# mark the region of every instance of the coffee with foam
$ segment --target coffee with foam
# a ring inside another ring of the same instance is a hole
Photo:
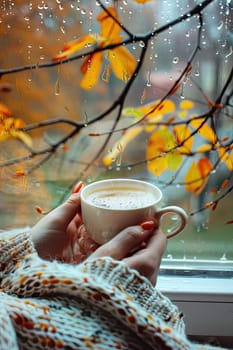
[[[107,209],[120,210],[127,210],[131,209],[142,208],[152,205],[156,200],[155,195],[151,193],[142,189],[134,187],[111,187],[105,188],[98,189],[90,193],[87,198],[88,202],[95,206]]]

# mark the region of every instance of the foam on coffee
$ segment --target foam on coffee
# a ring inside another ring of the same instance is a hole
[[[110,188],[98,189],[90,193],[87,198],[87,201],[98,207],[109,209],[125,210],[129,209],[133,209],[145,207],[152,205],[156,201],[155,196],[151,193],[139,188],[133,187],[115,187],[117,188],[108,187]]]

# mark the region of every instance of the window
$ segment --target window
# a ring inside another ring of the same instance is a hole
[[[167,288],[166,279],[168,275],[205,278],[232,278],[233,265],[232,186],[233,153],[232,144],[232,33],[232,5],[230,0],[175,0],[147,1],[125,0],[114,1],[62,0],[23,0],[19,2],[2,1],[0,6],[1,52],[0,112],[1,116],[0,153],[1,229],[18,228],[32,225],[41,216],[40,212],[50,210],[65,198],[76,181],[81,178],[85,183],[108,177],[129,177],[143,179],[156,184],[164,191],[166,203],[179,205],[185,208],[190,215],[189,224],[183,232],[169,242],[161,270],[162,288]],[[232,299],[226,291],[228,301]]]

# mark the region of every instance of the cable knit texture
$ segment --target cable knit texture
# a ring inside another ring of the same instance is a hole
[[[108,350],[108,349],[139,350],[164,349],[162,350],[215,349],[210,346],[201,346],[191,343],[185,335],[183,318],[177,307],[150,284],[148,280],[140,276],[138,272],[129,268],[126,264],[107,257],[89,260],[79,265],[72,265],[60,263],[55,261],[51,262],[40,259],[35,250],[28,234],[17,234],[12,236],[5,234],[0,234],[0,335],[0,350],[16,350],[62,349],[66,350],[85,349]]]

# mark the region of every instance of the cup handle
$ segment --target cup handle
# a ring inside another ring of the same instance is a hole
[[[187,214],[182,208],[175,206],[168,206],[158,210],[155,215],[155,218],[159,220],[160,220],[163,215],[169,213],[174,213],[178,215],[180,217],[181,221],[179,226],[174,230],[168,234],[166,234],[167,239],[171,238],[178,234],[179,232],[183,230],[186,225],[188,219],[188,215]]]

